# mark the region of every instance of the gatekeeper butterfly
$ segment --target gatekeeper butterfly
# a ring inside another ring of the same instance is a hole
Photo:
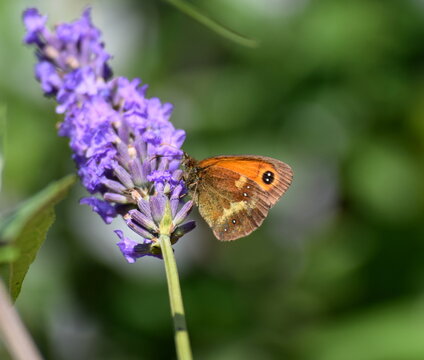
[[[278,160],[268,157],[248,155],[230,156],[218,156],[205,159],[201,161],[197,161],[185,153],[181,166],[184,172],[183,176],[191,195],[198,207],[201,215],[212,229],[215,236],[220,240],[226,241],[233,240],[246,236],[259,227],[267,216],[269,210],[287,190],[291,183],[293,176],[290,166]]]

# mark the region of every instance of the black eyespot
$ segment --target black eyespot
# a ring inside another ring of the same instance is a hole
[[[232,221],[233,224],[236,224],[236,220],[234,218]]]
[[[271,184],[274,180],[274,173],[270,171],[266,171],[263,175],[262,178],[263,182],[267,184]]]

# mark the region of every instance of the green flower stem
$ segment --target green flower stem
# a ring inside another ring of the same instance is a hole
[[[178,360],[191,360],[192,356],[189,339],[186,323],[182,297],[181,292],[177,267],[169,235],[161,235],[159,239],[165,266],[172,316],[174,321],[175,341]]]

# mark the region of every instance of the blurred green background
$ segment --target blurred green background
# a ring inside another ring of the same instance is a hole
[[[354,1],[324,0],[197,0],[196,6],[227,25],[260,41],[258,49],[244,48],[213,33],[162,1],[14,1],[0,0],[0,103],[7,108],[6,132],[2,134],[5,161],[0,198],[0,210],[5,213],[55,179],[75,171],[66,139],[56,137],[55,124],[62,118],[54,113],[54,101],[44,98],[32,72],[35,61],[32,49],[22,46],[21,11],[31,5],[50,15],[50,24],[76,19],[87,4],[92,4],[94,23],[102,29],[107,50],[114,56],[112,66],[116,75],[139,77],[150,86],[148,94],[174,103],[173,124],[188,131],[184,149],[197,159],[220,154],[257,154],[275,157],[292,165],[295,175],[293,185],[269,215],[263,226],[249,237],[233,243],[219,243],[199,216],[197,229],[175,246],[195,359],[392,360],[424,360],[424,3],[418,0]],[[57,219],[26,279],[17,306],[46,359],[173,359],[175,352],[163,264],[156,259],[143,259],[132,265],[126,263],[115,245],[118,239],[111,230],[124,227],[118,219],[108,227],[87,207],[77,204],[85,192],[78,183],[70,197],[58,207]],[[0,359],[9,358],[0,345]]]

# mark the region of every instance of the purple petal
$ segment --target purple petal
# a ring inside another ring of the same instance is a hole
[[[183,186],[180,184],[176,186],[172,192],[170,199],[170,201],[172,216],[174,217],[177,211],[179,205],[181,201],[180,194],[181,194],[183,190]]]
[[[157,195],[150,198],[150,204],[152,216],[156,224],[160,224],[161,221],[163,217],[166,204],[167,200],[166,196],[162,195]]]
[[[151,233],[143,227],[138,224],[131,219],[127,220],[126,219],[126,223],[129,228],[142,237],[146,239],[153,239],[158,234],[153,234]]]
[[[97,198],[93,197],[88,197],[80,200],[80,204],[86,204],[90,206],[91,206],[92,210],[98,213],[107,224],[109,224],[112,222],[113,218],[117,216],[116,210],[115,209],[112,205],[107,202]]]
[[[58,89],[62,86],[62,81],[58,74],[57,75],[56,68],[50,62],[46,61],[42,61],[36,65],[35,70],[36,78],[40,81],[43,92],[47,95],[51,95],[57,93]]]
[[[132,180],[131,176],[123,167],[118,164],[115,164],[113,168],[115,174],[123,185],[128,189],[130,189],[134,188],[134,184]]]
[[[42,31],[44,28],[47,20],[47,16],[43,16],[39,13],[37,9],[33,8],[28,8],[30,9],[25,10],[23,14],[23,21],[27,31],[24,40],[27,44],[36,43],[39,38],[38,33]]]
[[[142,198],[140,198],[137,202],[138,207],[140,211],[141,212],[148,217],[152,219],[153,219],[151,214],[150,205],[148,201]]]
[[[109,178],[103,177],[101,181],[106,187],[116,193],[123,194],[126,189],[126,187],[124,186],[119,182],[113,180],[107,179]]]
[[[134,183],[138,186],[142,186],[145,181],[147,180],[144,174],[143,170],[142,165],[139,160],[140,159],[132,159],[129,164],[129,169],[133,179]]]
[[[141,212],[135,209],[129,210],[129,214],[133,220],[140,224],[141,226],[150,231],[156,233],[158,232],[158,228],[154,221],[150,218]]]
[[[193,206],[193,201],[191,200],[186,202],[183,206],[178,212],[175,216],[175,217],[173,221],[174,225],[177,226],[179,225],[183,222],[190,212]]]
[[[128,204],[131,203],[131,200],[126,196],[119,194],[107,192],[103,194],[104,201],[105,200],[110,203],[124,204]]]
[[[150,246],[151,242],[146,241],[142,244],[136,242],[125,236],[121,230],[115,230],[114,232],[117,234],[120,240],[117,244],[122,253],[126,259],[129,263],[133,263],[139,258],[148,255],[153,255],[148,253],[147,246],[150,251]],[[136,248],[140,246],[138,245],[145,245],[146,249],[143,248],[144,252]]]

